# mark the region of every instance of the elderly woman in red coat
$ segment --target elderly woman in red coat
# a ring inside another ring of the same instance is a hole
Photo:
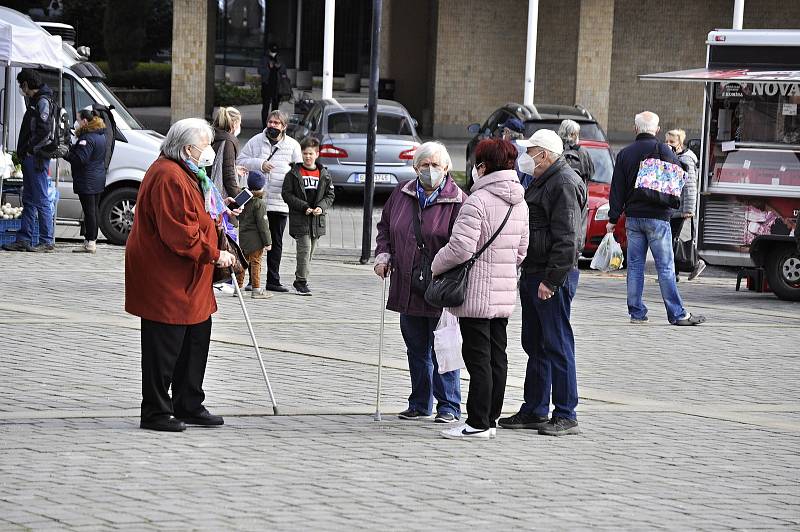
[[[212,128],[204,120],[191,118],[178,121],[171,127],[162,144],[161,155],[148,169],[138,193],[134,223],[126,245],[125,278],[125,310],[141,318],[142,380],[141,428],[175,432],[185,430],[186,423],[207,426],[223,424],[223,419],[208,412],[203,405],[205,396],[202,387],[211,335],[211,315],[217,309],[212,287],[214,266],[228,267],[234,262],[233,254],[218,249],[215,222],[206,208],[214,188],[202,168],[214,160]],[[172,399],[167,393],[172,385]]]

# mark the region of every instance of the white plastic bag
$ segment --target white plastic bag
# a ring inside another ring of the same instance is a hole
[[[458,323],[458,319],[445,309],[444,309],[441,316],[434,334],[434,347],[438,368],[438,372],[441,374],[466,367],[461,354],[462,340]]]
[[[603,238],[591,262],[590,268],[606,272],[622,269],[623,265],[623,261],[624,257],[622,249],[620,245],[615,239],[612,232],[608,232]]]

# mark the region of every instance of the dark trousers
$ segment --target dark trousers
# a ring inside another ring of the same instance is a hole
[[[199,414],[204,411],[203,403],[205,396],[202,388],[210,341],[212,322],[210,316],[206,321],[192,325],[173,325],[141,319],[142,367],[142,388],[141,421],[158,421],[166,419],[173,414],[177,417],[185,417]],[[172,387],[172,400],[169,395],[170,383]]]
[[[463,342],[462,355],[470,377],[469,390],[467,404],[468,424],[473,428],[484,430],[496,426],[496,420],[500,417],[503,405],[507,374],[507,318],[465,318],[461,317],[459,323]]]
[[[78,194],[84,215],[84,236],[87,241],[97,241],[98,232],[100,194]]]
[[[439,414],[450,413],[459,419],[461,414],[460,369],[440,374],[435,352],[433,348],[434,332],[438,322],[438,318],[400,314],[401,333],[406,344],[411,386],[411,393],[408,399],[409,408],[416,410],[428,415],[432,412],[434,397],[437,401],[436,410]]]
[[[266,284],[271,285],[280,285],[280,272],[279,274],[283,245],[283,238],[288,218],[288,214],[279,213],[270,211],[268,214],[268,220],[272,243],[272,249],[266,252],[267,272],[267,277]]]
[[[538,297],[538,289],[543,277],[524,273],[520,281],[520,296],[522,307],[522,345],[529,358],[527,364],[522,412],[543,417],[548,415],[551,395],[554,407],[553,416],[576,419],[575,410],[578,400],[574,337],[570,322],[571,304],[576,292],[580,272],[574,268],[567,276],[565,283],[550,299],[543,300]]]
[[[673,255],[675,254],[682,230],[684,224],[686,220],[684,217],[670,218],[670,224],[672,239]],[[678,274],[678,269],[675,265],[675,269],[676,279]]]
[[[262,84],[261,92],[262,104],[261,119],[262,117],[262,129],[265,129],[268,117],[270,111],[279,109],[279,105],[280,101],[277,89],[271,92],[271,88],[266,84]]]

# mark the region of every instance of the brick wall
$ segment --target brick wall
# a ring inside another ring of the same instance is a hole
[[[466,135],[465,126],[471,123],[484,121],[492,110],[509,101],[521,102],[523,98],[527,31],[527,0],[498,0],[490,2],[479,0],[440,0],[437,25],[436,49],[436,68],[433,115],[435,136],[450,137],[462,137]],[[578,20],[578,0],[541,0],[539,10],[537,59],[534,102],[569,104],[574,103]]]
[[[614,139],[631,139],[634,115],[645,109],[654,111],[661,116],[662,131],[678,127],[686,130],[691,135],[697,135],[702,125],[703,83],[640,81],[637,75],[642,74],[701,67],[705,66],[707,33],[712,29],[730,27],[732,23],[733,0],[705,0],[701,2],[682,1],[665,4],[659,0],[616,0],[614,19],[614,41],[612,57],[608,131]],[[800,28],[800,3],[782,0],[747,1],[744,18],[744,28]],[[635,13],[641,13],[652,21],[645,26]]]
[[[574,96],[574,101],[591,111],[603,128],[608,125],[608,103],[611,73],[610,64],[612,56],[614,21],[614,0],[581,0],[577,58],[577,71]]]
[[[214,46],[215,39],[216,4],[213,0],[175,0],[173,6],[173,31],[171,101],[171,122],[190,117],[209,117],[213,102]]]

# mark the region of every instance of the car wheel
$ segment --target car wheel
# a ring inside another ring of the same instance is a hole
[[[125,187],[114,190],[104,197],[100,205],[100,227],[102,232],[111,243],[119,245],[124,245],[131,230],[133,224],[134,208],[136,201],[138,189],[131,187]]]
[[[794,248],[782,246],[771,251],[768,258],[766,272],[769,285],[777,297],[784,300],[793,301],[800,301],[800,254]]]

